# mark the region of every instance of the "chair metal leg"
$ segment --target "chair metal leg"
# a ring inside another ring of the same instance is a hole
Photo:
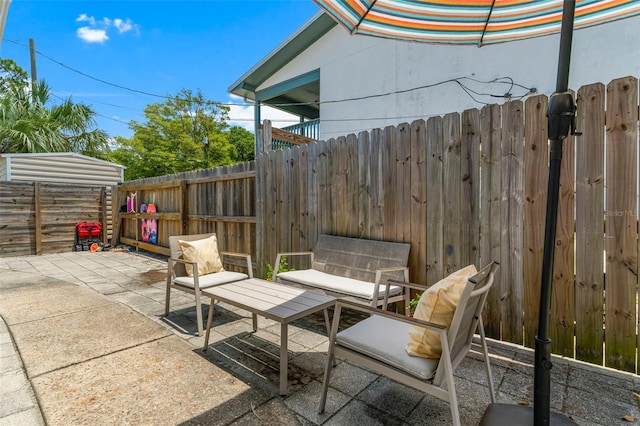
[[[206,329],[205,340],[204,344],[203,351],[206,351],[208,348],[208,344],[210,335],[210,331],[213,317],[215,300],[211,299],[209,311],[208,313]]]
[[[328,338],[330,335],[331,329],[331,325],[328,312],[328,309],[325,308],[324,311],[324,316],[327,333]]]
[[[197,326],[198,332],[198,336],[202,336],[203,332],[203,322],[201,306],[201,301],[200,292],[196,290],[195,294],[196,312]]]
[[[483,325],[482,319],[480,316],[478,324],[478,330],[480,335],[483,352],[484,359],[485,363],[485,367],[487,375],[491,402],[496,403],[494,386],[492,375],[491,372],[490,361],[489,357],[488,352]]]
[[[329,346],[327,354],[327,362],[325,367],[320,404],[319,403],[318,414],[322,414],[325,410],[326,400],[330,378],[331,370],[334,366],[335,346],[336,337],[339,325],[341,310],[341,306],[338,304],[335,309],[333,319],[333,323],[329,337]],[[328,320],[328,314],[325,309],[325,320]]]
[[[165,304],[165,315],[169,315],[170,303],[171,283],[170,278],[168,278],[167,281],[166,289]]]
[[[440,362],[444,362],[444,372],[447,385],[448,397],[454,426],[461,426],[460,420],[459,411],[452,366],[451,357],[446,331],[442,331],[440,336],[442,344],[442,352]]]

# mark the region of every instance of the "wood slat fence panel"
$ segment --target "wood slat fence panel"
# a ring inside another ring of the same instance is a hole
[[[74,250],[76,239],[76,224],[83,221],[101,223],[103,228],[104,241],[108,241],[112,225],[106,215],[111,213],[111,188],[41,182],[0,182],[0,257],[58,253]]]

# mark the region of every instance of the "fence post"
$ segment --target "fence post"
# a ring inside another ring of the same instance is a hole
[[[108,224],[107,219],[106,198],[107,200],[106,191],[106,187],[102,186],[100,190],[100,204],[101,214],[102,236],[102,241],[105,245],[107,242],[107,226]]]
[[[187,180],[183,179],[180,183],[180,207],[181,223],[182,235],[188,235],[188,195]]]
[[[40,182],[34,180],[34,213],[35,219],[34,223],[35,239],[35,255],[42,255],[42,218],[41,214],[40,189]]]
[[[120,207],[123,201],[122,199],[121,192],[118,186],[112,186],[111,192],[112,194],[112,233],[111,244],[114,248],[119,242],[120,234],[120,229],[122,226],[122,218],[120,214]]]
[[[264,120],[261,126],[259,126],[258,133],[258,151],[255,156],[257,158],[258,154],[266,153],[272,149],[272,124],[270,120]]]

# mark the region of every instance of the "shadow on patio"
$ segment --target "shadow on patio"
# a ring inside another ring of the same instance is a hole
[[[0,370],[0,387],[3,401],[9,401],[0,411],[0,424],[22,418],[29,409],[41,409],[47,424],[118,424],[127,423],[166,424],[344,424],[427,425],[452,423],[448,404],[338,359],[332,378],[326,413],[317,415],[323,370],[326,360],[327,340],[321,313],[295,322],[289,326],[289,396],[278,396],[280,324],[260,317],[258,332],[252,332],[251,314],[225,304],[215,304],[214,322],[208,350],[203,352],[204,337],[195,336],[195,313],[191,297],[173,294],[171,315],[164,317],[164,261],[127,253],[75,253],[0,259],[0,313],[11,333],[2,339],[3,361],[8,354],[13,339],[38,403],[11,404],[8,390],[15,393],[16,368],[5,367]],[[623,416],[640,417],[634,394],[640,387],[638,376],[558,358],[552,371],[552,409],[568,414],[580,425],[630,424]],[[491,341],[490,348],[492,367],[499,402],[526,403],[532,402],[533,352],[519,347]],[[477,424],[490,399],[480,356],[473,352],[455,372],[462,422],[466,425]]]

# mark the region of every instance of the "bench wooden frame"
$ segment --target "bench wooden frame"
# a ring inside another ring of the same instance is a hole
[[[383,306],[385,295],[389,292],[390,286],[386,284],[388,279],[409,282],[409,273],[407,265],[409,256],[410,244],[327,235],[323,234],[319,238],[314,251],[287,252],[277,253],[274,269],[274,281],[290,284],[305,288],[312,288],[333,296],[376,307]],[[379,297],[366,297],[345,287],[341,288],[337,291],[302,282],[286,272],[278,270],[281,260],[283,256],[291,257],[298,256],[308,256],[312,268],[302,271],[296,271],[298,276],[307,271],[311,273],[318,271],[329,275],[325,278],[330,281],[332,276],[356,280],[371,285],[371,294]],[[388,296],[388,303],[403,301],[408,305],[410,294],[400,286],[400,294]]]

